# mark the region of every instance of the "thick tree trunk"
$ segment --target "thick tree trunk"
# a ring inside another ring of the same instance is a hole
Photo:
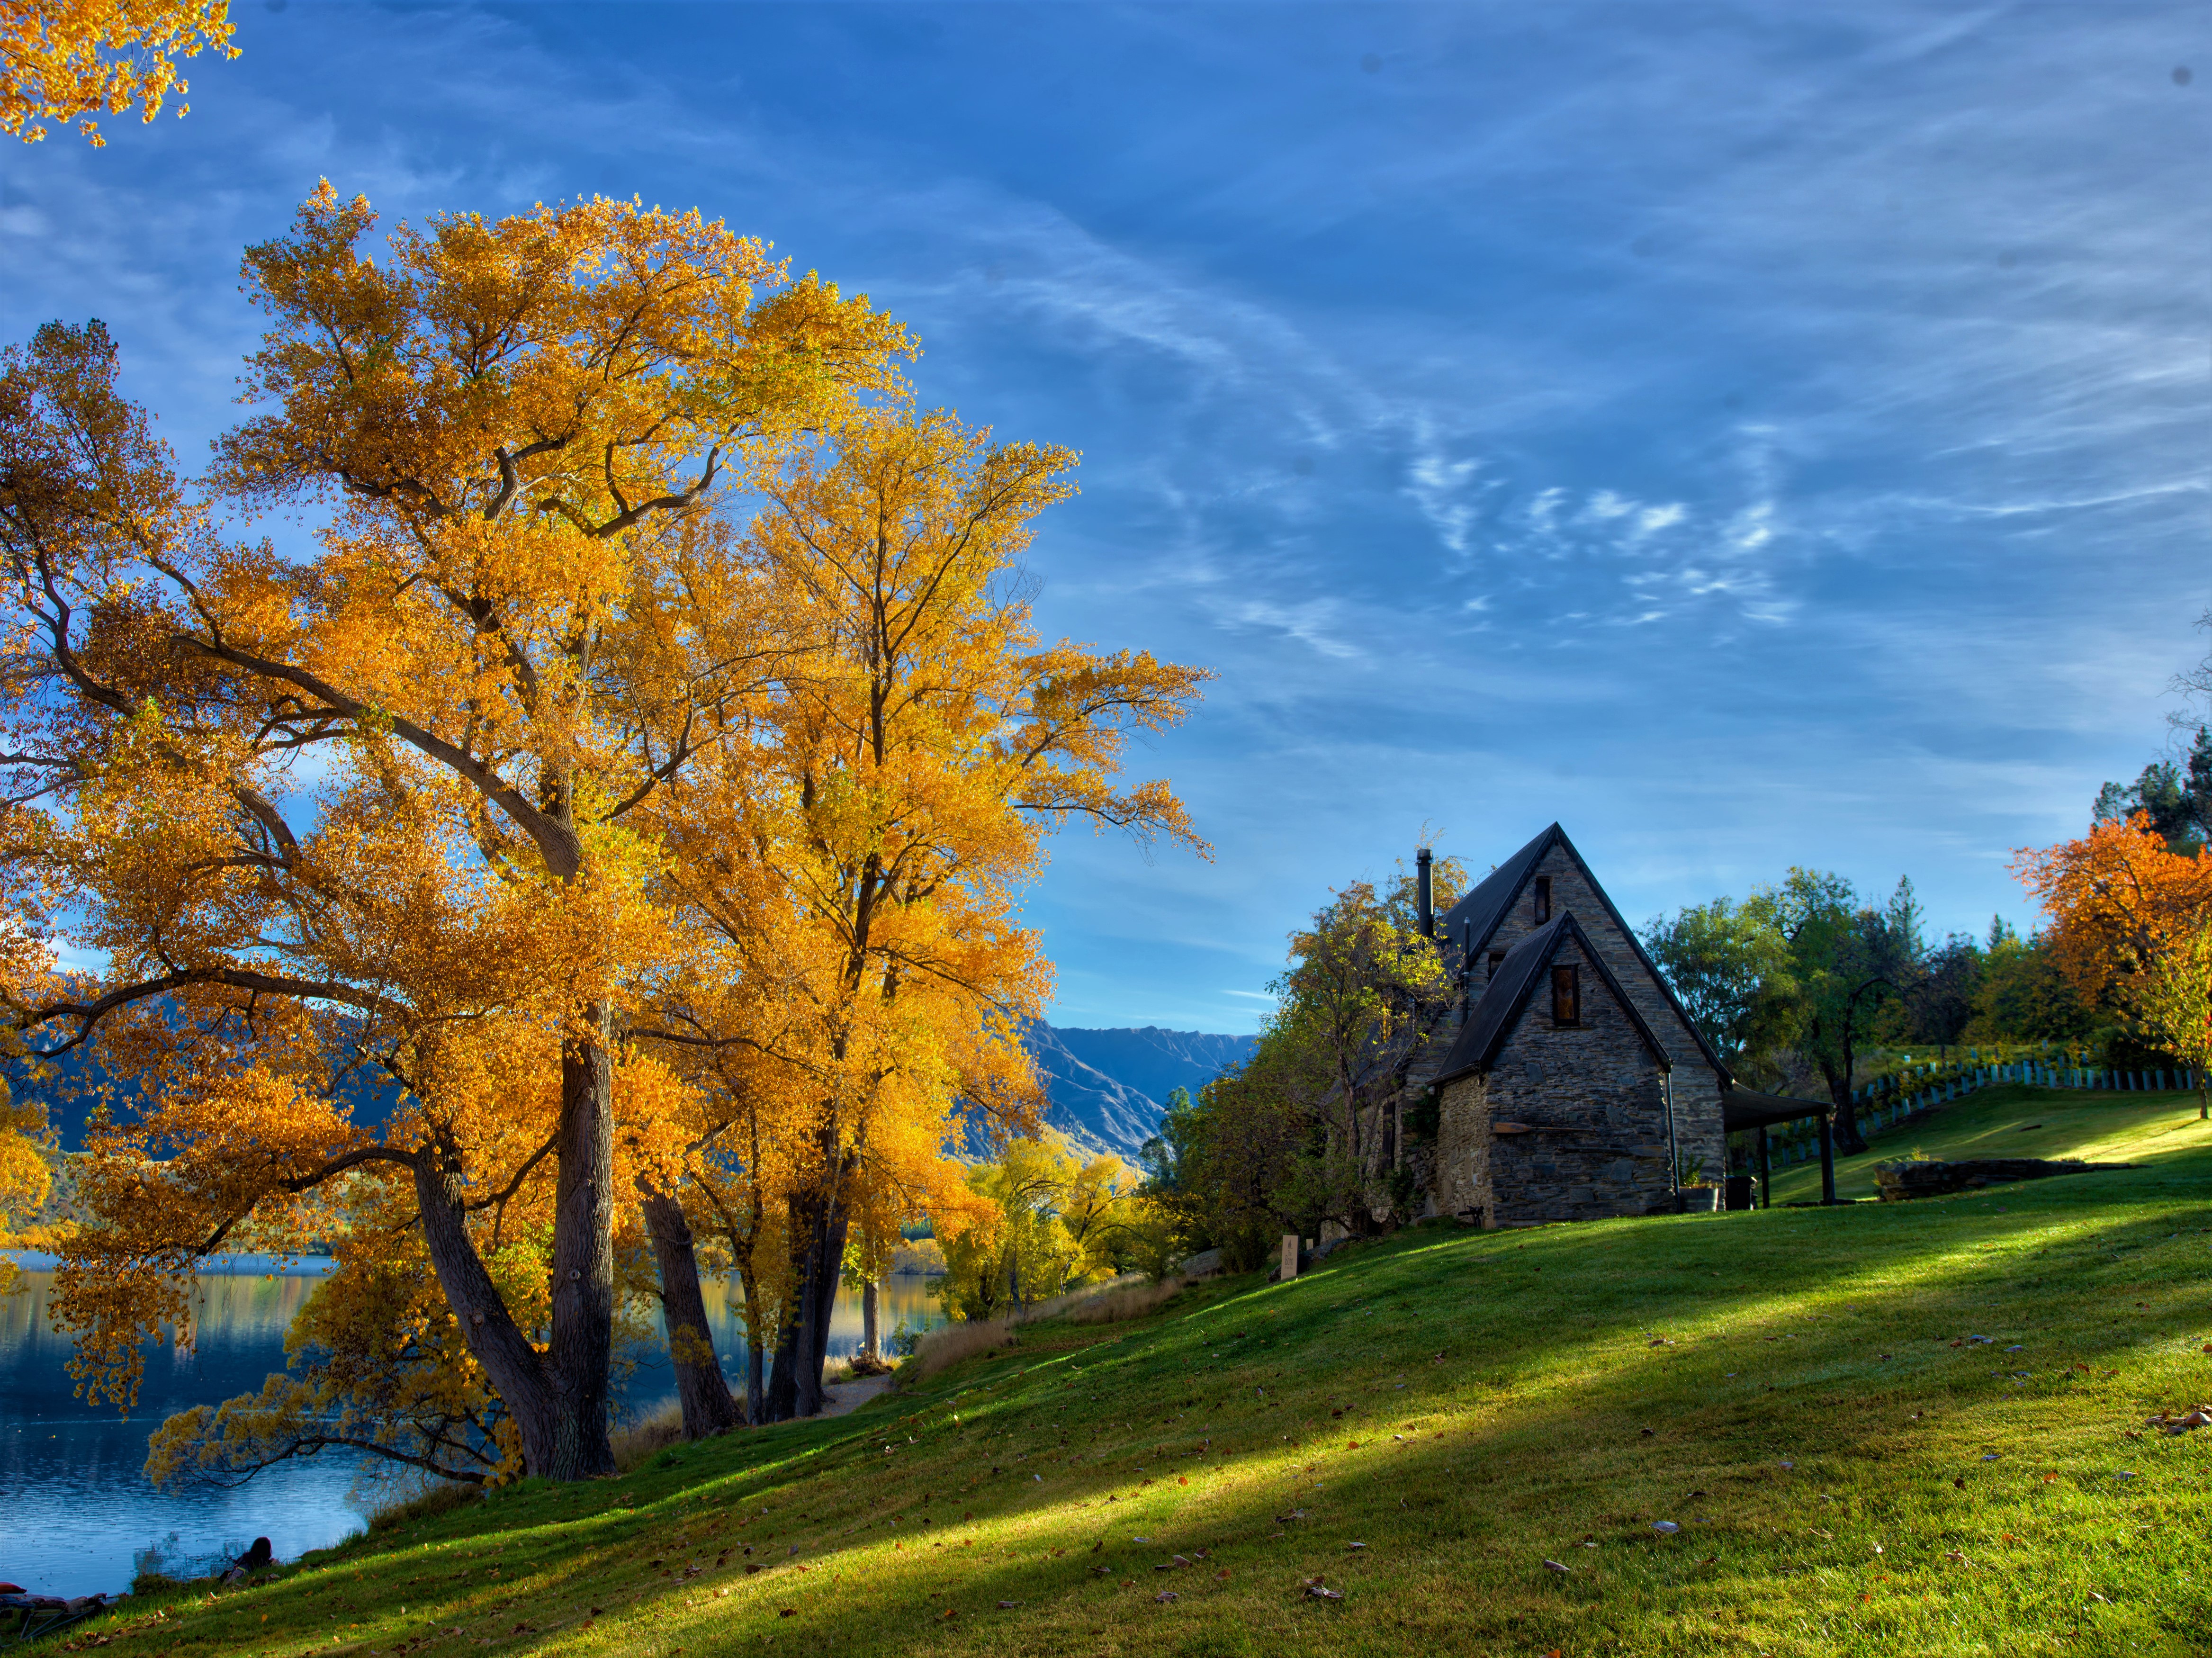
[[[537,1351],[514,1321],[467,1233],[465,1217],[465,1188],[458,1169],[426,1150],[415,1161],[415,1180],[426,1250],[448,1303],[460,1324],[466,1342],[517,1425],[521,1438],[526,1473],[544,1475],[556,1465],[562,1436],[559,1429],[560,1402]]]
[[[541,1472],[556,1479],[572,1480],[617,1473],[607,1435],[614,1288],[611,1240],[614,1205],[612,1185],[613,1105],[610,1054],[612,1020],[604,1005],[590,1009],[595,1035],[563,1043],[562,1105],[556,1145],[558,1169],[551,1254],[550,1339],[545,1359],[557,1401],[557,1436],[551,1463]]]
[[[655,1190],[641,1180],[638,1183],[647,1230],[651,1239],[662,1290],[664,1318],[686,1438],[697,1440],[742,1424],[742,1415],[723,1376],[713,1343],[697,1268],[695,1242],[680,1201],[669,1193]]]
[[[787,1309],[781,1327],[766,1391],[765,1419],[773,1422],[789,1420],[798,1414],[797,1377],[799,1366],[799,1327],[795,1306]]]
[[[1852,1098],[1850,1080],[1850,1071],[1848,1066],[1839,1075],[1831,1070],[1825,1072],[1833,1105],[1832,1133],[1835,1151],[1846,1155],[1855,1155],[1867,1151],[1868,1145],[1856,1121],[1856,1104]]]
[[[879,1338],[878,1283],[872,1278],[865,1287],[863,1297],[863,1351],[871,1362],[880,1362],[881,1355]]]
[[[818,1245],[819,1270],[809,1286],[815,1290],[808,1328],[811,1345],[799,1379],[803,1400],[811,1386],[811,1403],[801,1414],[817,1415],[828,1400],[822,1383],[834,1307],[840,1284],[849,1221],[842,1206],[832,1201],[826,1206],[824,1230]]]

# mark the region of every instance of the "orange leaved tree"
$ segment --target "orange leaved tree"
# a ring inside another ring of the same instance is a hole
[[[435,1111],[396,1110],[380,1130],[356,1124],[335,1082],[320,1108],[284,1114],[308,1084],[276,1078],[251,1042],[191,1124],[191,1201],[103,1211],[106,1258],[159,1257],[173,1275],[262,1213],[371,1163],[399,1166],[414,1184],[427,1254],[471,1350],[511,1414],[528,1472],[574,1479],[611,1468],[605,1425],[614,1315],[617,1029],[637,985],[665,963],[671,934],[656,895],[662,852],[637,817],[694,756],[696,733],[755,691],[780,642],[749,627],[743,551],[716,507],[806,429],[840,419],[859,392],[890,386],[903,336],[864,301],[786,270],[718,223],[612,201],[538,210],[492,224],[465,214],[393,232],[380,262],[365,252],[374,216],[323,186],[288,236],[247,252],[247,288],[273,319],[246,395],[267,406],[220,443],[214,483],[240,507],[310,507],[326,517],[304,556],[223,540],[114,386],[114,355],[103,331],[47,326],[0,376],[0,526],[12,580],[3,663],[19,913],[55,890],[70,894],[64,932],[111,963],[103,977],[58,998],[8,985],[17,1028],[84,1040],[116,1010],[159,999],[203,1021],[265,1021],[280,1003],[311,1010],[326,1079],[371,1072]],[[486,1269],[469,1220],[509,1176],[484,1090],[526,1085],[476,1056],[487,1030],[514,1024],[498,1053],[535,1052],[550,1069],[542,1136],[511,1178],[549,1171],[549,1301],[541,1333],[519,1322]],[[712,634],[699,627],[699,593],[717,595]],[[110,1297],[79,1328],[125,1313]]]
[[[2099,822],[2086,836],[2049,848],[2021,852],[2014,869],[2052,919],[2051,943],[2058,964],[2087,1001],[2112,1002],[2150,1038],[2190,1065],[2200,1078],[2200,1116],[2208,1113],[2201,1080],[2212,1064],[2212,848],[2178,854],[2153,827],[2148,813],[2136,813],[2127,822]]]

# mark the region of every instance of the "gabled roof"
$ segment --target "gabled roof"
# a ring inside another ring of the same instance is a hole
[[[1542,981],[1563,938],[1575,939],[1662,1068],[1671,1068],[1672,1060],[1570,911],[1565,912],[1527,937],[1510,950],[1468,1015],[1435,1081],[1437,1087],[1465,1073],[1488,1067],[1515,1027],[1534,987]]]
[[[1437,934],[1452,946],[1462,950],[1470,962],[1486,946],[1532,870],[1555,840],[1565,841],[1564,831],[1556,822],[1504,861],[1460,899],[1437,920]]]
[[[1608,916],[1690,1034],[1698,1051],[1726,1084],[1733,1082],[1732,1075],[1681,1006],[1670,987],[1561,826],[1556,821],[1517,851],[1445,912],[1437,923],[1437,934],[1449,947],[1464,951],[1463,958],[1471,964],[1486,947],[1537,864],[1554,844],[1563,847],[1589,885]]]

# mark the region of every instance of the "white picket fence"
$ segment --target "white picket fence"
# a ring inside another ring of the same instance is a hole
[[[1886,1092],[1876,1084],[1854,1091],[1855,1115],[1862,1133],[1869,1138],[1901,1124],[1936,1107],[1984,1088],[2008,1084],[2091,1091],[2148,1092],[2183,1091],[2200,1086],[2197,1073],[2189,1069],[2130,1072],[2104,1068],[2057,1066],[2030,1059],[1997,1066],[1960,1066],[1943,1076],[1931,1074],[1937,1067],[1928,1067],[1910,1091]],[[1769,1150],[1775,1163],[1786,1166],[1818,1157],[1818,1127],[1808,1123],[1791,1131]]]

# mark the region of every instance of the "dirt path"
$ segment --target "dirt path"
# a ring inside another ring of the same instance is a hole
[[[890,1378],[885,1376],[855,1379],[825,1391],[827,1401],[819,1416],[823,1418],[839,1416],[848,1413],[862,1404],[884,1392],[890,1387]]]

